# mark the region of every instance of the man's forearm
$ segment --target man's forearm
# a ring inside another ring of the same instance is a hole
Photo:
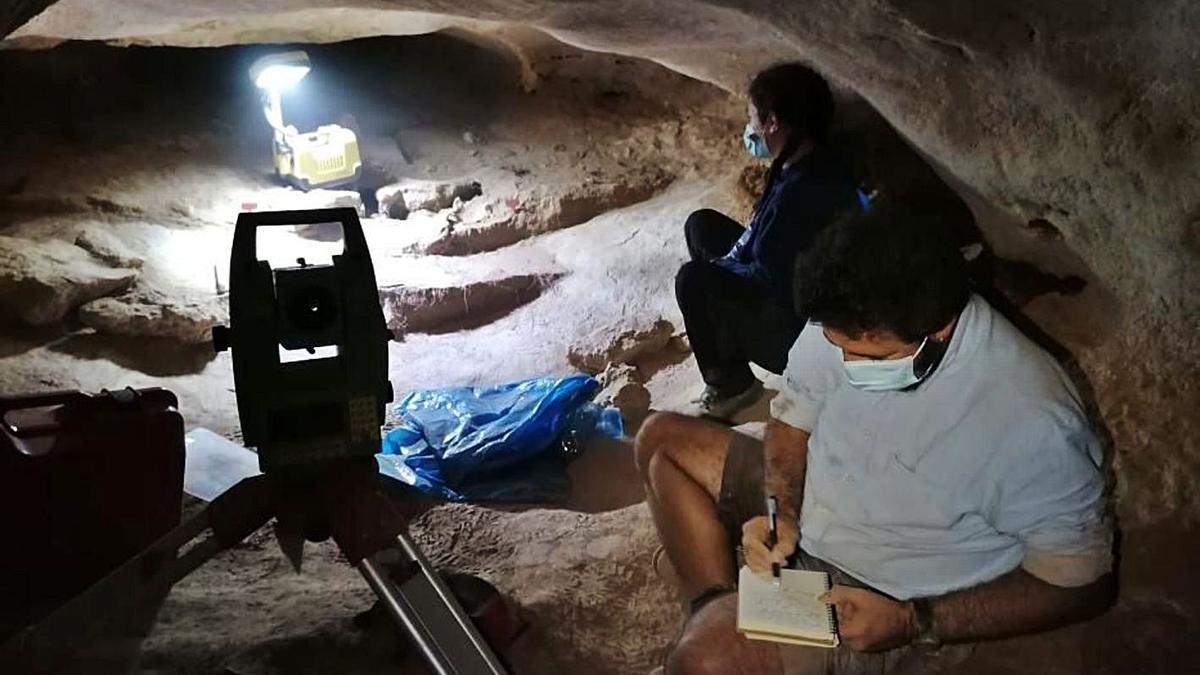
[[[780,517],[793,519],[799,514],[805,478],[809,433],[774,420],[768,423],[764,440],[765,474],[764,482],[768,493],[776,496],[779,503]]]
[[[931,610],[933,632],[942,641],[955,642],[997,638],[1045,630],[1086,618],[1104,610],[1112,600],[1113,582],[1111,573],[1086,586],[1068,588],[1052,585],[1019,568],[999,578],[976,587],[928,599]]]

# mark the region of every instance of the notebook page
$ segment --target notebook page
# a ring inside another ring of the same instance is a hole
[[[757,575],[744,566],[739,573],[738,608],[738,629],[742,631],[806,637],[821,640],[832,640],[834,636],[831,629],[828,606],[816,598],[827,590],[828,578],[826,573],[784,569],[781,573],[781,585],[776,587],[770,575]]]

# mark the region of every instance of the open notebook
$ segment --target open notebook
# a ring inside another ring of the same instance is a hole
[[[794,644],[831,648],[839,645],[833,608],[816,599],[830,588],[829,574],[821,572],[786,569],[781,571],[781,584],[777,587],[770,575],[758,575],[743,565],[739,573],[737,629],[748,638]]]

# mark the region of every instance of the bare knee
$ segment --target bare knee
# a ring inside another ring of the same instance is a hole
[[[693,643],[681,643],[671,652],[666,661],[665,670],[665,675],[728,675],[729,671],[725,669],[724,660],[718,652],[708,645]]]
[[[644,479],[649,480],[651,462],[657,454],[669,445],[669,439],[674,436],[678,425],[677,419],[679,415],[673,413],[657,412],[649,416],[642,424],[634,442],[635,461],[640,472]]]
[[[664,675],[781,675],[780,662],[773,652],[775,648],[773,644],[748,643],[734,632],[731,626],[729,630],[718,634],[709,632],[693,639],[685,637],[667,656]]]
[[[724,636],[711,629],[691,627],[675,646],[668,656],[665,667],[666,675],[726,675],[731,672],[727,660],[723,655],[729,651],[721,648]]]
[[[689,622],[686,632],[668,656],[665,669],[667,675],[735,675],[752,672],[756,675],[777,675],[779,670],[777,653],[772,644],[747,641],[736,632],[734,616],[736,612],[735,596],[726,596],[707,606]]]
[[[724,463],[731,432],[727,427],[714,422],[676,413],[655,413],[643,424],[635,441],[635,456],[640,472],[652,492],[657,492],[657,486],[665,485],[681,474],[704,489],[715,498],[719,490]]]

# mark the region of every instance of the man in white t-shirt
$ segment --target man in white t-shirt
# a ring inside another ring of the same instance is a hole
[[[1058,364],[969,289],[964,262],[938,227],[897,206],[881,205],[867,214],[853,213],[824,232],[797,266],[798,303],[812,317],[792,349],[763,443],[709,421],[663,413],[648,419],[637,439],[637,454],[660,537],[691,611],[682,636],[666,658],[666,674],[723,673],[932,673],[963,660],[975,641],[1043,630],[1098,613],[1112,601],[1111,526],[1106,516],[1100,448],[1076,391]],[[835,587],[824,599],[836,607],[843,647],[826,650],[747,640],[735,631],[736,545],[752,570],[768,574],[772,563],[830,572]],[[780,501],[778,543],[769,547],[764,502],[769,493]]]

